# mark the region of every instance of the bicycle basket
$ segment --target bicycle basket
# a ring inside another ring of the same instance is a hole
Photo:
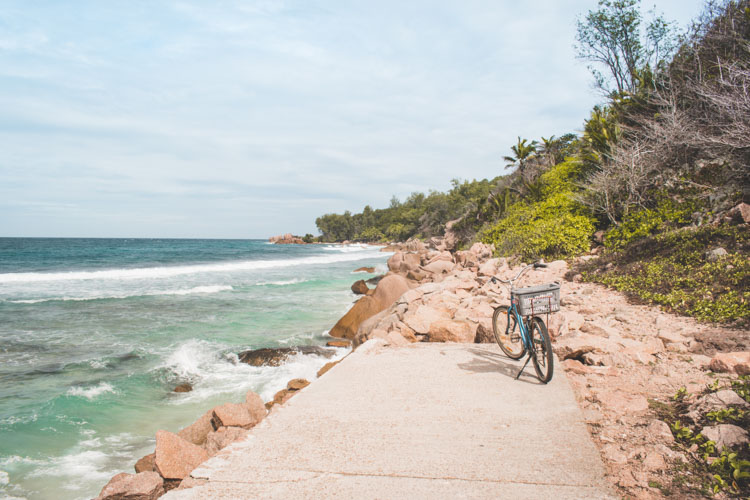
[[[542,314],[559,311],[560,309],[560,285],[556,282],[537,286],[514,289],[512,295],[512,300],[516,305],[520,315],[525,316]]]

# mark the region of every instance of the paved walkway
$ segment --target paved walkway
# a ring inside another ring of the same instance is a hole
[[[278,409],[253,430],[248,440],[234,444],[192,472],[193,477],[209,480],[201,486],[167,493],[164,500],[218,498],[351,499],[479,498],[544,499],[615,498],[604,481],[602,462],[589,436],[564,373],[558,369],[548,386],[539,384],[530,365],[519,381],[512,380],[520,365],[501,354],[497,346],[484,344],[416,344],[401,348],[382,347],[371,340]]]

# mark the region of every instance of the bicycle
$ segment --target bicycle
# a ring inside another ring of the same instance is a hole
[[[495,339],[503,352],[512,359],[517,360],[528,354],[526,361],[516,376],[516,381],[531,360],[532,361],[538,378],[544,385],[552,379],[554,367],[552,348],[546,324],[539,315],[559,311],[559,295],[560,285],[555,283],[525,288],[515,288],[514,283],[527,271],[532,268],[546,268],[546,264],[538,262],[525,267],[512,279],[502,280],[492,276],[491,283],[499,282],[509,285],[511,301],[510,305],[503,305],[495,308],[492,322]]]

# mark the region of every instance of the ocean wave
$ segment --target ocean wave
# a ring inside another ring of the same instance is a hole
[[[214,273],[279,268],[353,261],[369,258],[383,257],[378,250],[363,251],[363,248],[354,250],[341,250],[342,254],[338,255],[330,255],[314,256],[295,259],[275,260],[257,260],[226,263],[204,264],[168,267],[158,267],[123,269],[112,269],[97,271],[79,271],[48,273],[8,273],[0,274],[0,283],[19,283],[88,280],[129,280],[163,278],[189,274]]]
[[[66,394],[70,396],[83,397],[89,400],[92,400],[104,393],[114,393],[115,391],[112,385],[102,381],[100,384],[86,388],[78,386],[69,389]]]
[[[342,245],[329,245],[322,247],[323,250],[328,251],[335,251],[343,253],[348,253],[369,251],[378,250],[383,247],[364,244],[354,243],[356,244]]]
[[[310,281],[305,279],[293,279],[289,280],[269,281],[262,281],[255,284],[257,286],[265,286],[269,285],[282,286],[296,284],[304,283]]]
[[[316,378],[317,371],[328,361],[339,359],[345,355],[349,350],[330,348],[334,354],[331,358],[313,354],[299,354],[290,355],[286,362],[277,367],[267,366],[256,367],[238,361],[237,353],[227,353],[224,346],[201,340],[189,340],[176,347],[156,370],[165,370],[170,383],[189,380],[194,388],[191,392],[176,394],[169,403],[180,405],[192,403],[212,398],[219,394],[233,394],[250,390],[257,392],[265,400],[270,400],[277,391],[285,387],[288,380],[295,378],[305,378],[309,380]]]
[[[110,294],[96,295],[88,297],[56,297],[33,299],[5,300],[7,303],[31,304],[54,301],[84,301],[114,299],[122,299],[136,297],[175,295],[210,294],[224,291],[233,290],[233,286],[221,285],[211,285],[209,286],[199,286],[187,289],[166,290],[158,291],[135,292],[131,294]]]

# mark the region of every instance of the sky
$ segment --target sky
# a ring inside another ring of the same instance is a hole
[[[327,213],[386,207],[393,195],[402,200],[412,192],[449,189],[451,179],[491,178],[505,172],[503,159],[518,136],[531,139],[579,131],[592,106],[601,100],[584,62],[574,58],[575,18],[596,7],[596,0],[376,1],[169,1],[56,1],[0,0],[0,236],[219,238],[265,238],[278,233],[316,234],[315,217]],[[684,26],[701,11],[702,0],[662,0],[645,4]]]

